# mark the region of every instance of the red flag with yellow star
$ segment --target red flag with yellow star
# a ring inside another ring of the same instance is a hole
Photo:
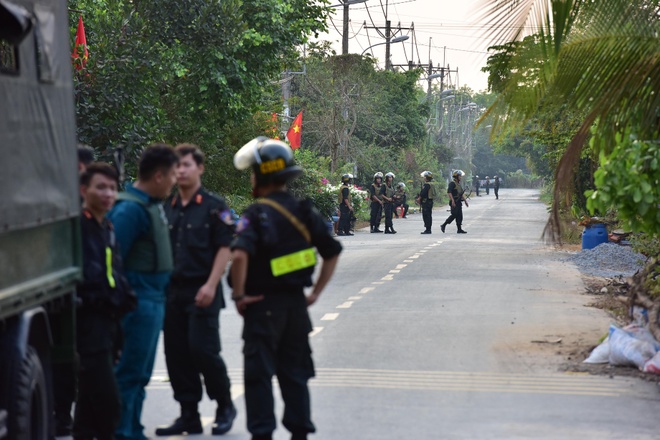
[[[88,60],[89,53],[88,50],[85,33],[82,15],[80,15],[78,25],[74,47],[72,55],[73,62],[75,70],[82,70],[85,66]]]
[[[286,135],[286,136],[289,141],[290,145],[293,150],[299,149],[301,145],[302,125],[302,121],[303,111],[301,111],[296,117]]]

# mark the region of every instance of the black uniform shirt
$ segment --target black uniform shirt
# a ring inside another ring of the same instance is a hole
[[[459,193],[458,185],[457,185],[455,181],[452,180],[448,185],[448,187],[447,192],[451,194],[451,196],[456,204],[460,205],[462,201],[462,193]]]
[[[184,208],[178,194],[168,200],[165,204],[165,210],[169,222],[171,243],[173,252],[174,268],[172,275],[172,282],[186,280],[202,283],[206,282],[211,272],[214,261],[218,248],[230,246],[234,232],[234,225],[231,212],[222,198],[201,187]]]
[[[266,197],[282,205],[306,226],[311,236],[311,244],[307,243],[291,222],[270,206],[258,203],[251,205],[242,216],[237,226],[237,235],[232,244],[232,249],[242,249],[250,255],[245,290],[246,294],[287,293],[311,285],[311,271],[303,270],[275,278],[270,269],[270,262],[273,258],[315,246],[322,258],[330,258],[341,253],[342,245],[331,236],[326,222],[316,210],[312,209],[311,202],[298,200],[288,192],[274,192]]]
[[[122,277],[121,261],[111,222],[104,218],[100,224],[86,209],[81,218],[81,228],[83,267],[83,280],[77,285],[77,296],[81,302],[77,322],[77,344],[79,353],[92,353],[114,349],[118,334],[118,324],[128,293],[123,289],[129,289]],[[109,278],[107,264],[107,248],[112,254],[111,264],[112,268]],[[113,280],[114,288],[110,284],[110,279]]]

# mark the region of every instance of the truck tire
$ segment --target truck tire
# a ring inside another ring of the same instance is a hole
[[[37,352],[32,346],[28,346],[24,358],[15,360],[13,380],[10,385],[10,394],[11,398],[8,409],[9,417],[8,440],[49,440],[49,404],[46,379],[40,358]]]

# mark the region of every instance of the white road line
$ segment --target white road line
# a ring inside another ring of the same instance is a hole
[[[399,270],[390,270],[389,273],[394,274],[402,272]]]
[[[364,287],[366,288],[362,288],[359,292],[361,294],[365,294],[369,292],[374,290],[376,288],[372,287]]]
[[[420,257],[420,254],[417,254],[413,255],[407,258],[413,259],[416,259]]]
[[[392,281],[393,279],[393,275],[387,275],[382,278],[381,279],[381,280],[386,281]]]
[[[408,260],[403,260],[404,263],[411,263],[415,261],[412,260],[406,259]]]
[[[347,299],[352,300],[359,300],[363,298],[360,296],[352,296]]]
[[[324,327],[321,327],[315,326],[312,331],[312,332],[309,333],[309,336],[310,338],[314,336],[322,331]]]
[[[342,304],[335,307],[338,308],[350,308],[352,306],[353,302],[354,301],[347,301]]]
[[[377,282],[372,282],[372,284],[379,285],[381,285],[385,283],[381,281],[375,281]]]
[[[320,319],[323,320],[327,320],[325,321],[331,320],[335,320],[339,315],[339,313],[327,313]]]
[[[402,269],[408,266],[406,265],[408,264],[398,264],[395,269]]]
[[[423,249],[417,252],[421,253],[425,253],[428,252],[428,249]]]

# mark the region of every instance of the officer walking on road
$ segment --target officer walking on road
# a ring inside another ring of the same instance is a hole
[[[481,195],[479,195],[480,186],[480,182],[478,174],[476,177],[475,175],[475,185],[476,195],[477,197]]]
[[[176,169],[178,193],[165,202],[165,210],[169,223],[174,265],[167,296],[164,325],[164,344],[167,367],[175,399],[181,405],[181,415],[170,426],[157,428],[155,432],[158,436],[179,435],[183,433],[198,434],[203,432],[198,406],[202,398],[202,384],[200,373],[204,378],[204,384],[209,398],[217,402],[215,421],[211,433],[215,435],[222,435],[229,431],[236,416],[236,410],[232,402],[226,365],[220,355],[221,346],[219,330],[220,309],[225,306],[221,281],[230,257],[230,245],[233,238],[234,224],[231,212],[223,199],[203,188],[201,184],[201,177],[204,171],[204,154],[196,145],[182,144],[174,148],[180,159]]]
[[[490,181],[490,180],[489,176],[486,176],[485,181],[486,196],[487,195],[489,195]]]
[[[370,223],[371,227],[371,233],[382,233],[383,231],[379,229],[380,222],[382,217],[383,209],[383,200],[381,192],[382,181],[383,175],[381,171],[374,174],[374,183],[370,187],[369,192],[371,203]]]
[[[392,220],[394,207],[394,199],[395,189],[393,183],[395,176],[392,172],[388,172],[385,176],[385,183],[381,186],[380,193],[384,208],[385,218],[385,234],[395,234],[397,231],[393,229],[393,224]]]
[[[252,185],[257,201],[247,209],[237,225],[237,236],[232,245],[231,285],[238,312],[244,317],[244,379],[248,429],[254,440],[270,440],[276,427],[272,381],[272,376],[277,375],[285,406],[283,424],[292,434],[292,440],[303,440],[316,429],[311,419],[310,398],[307,381],[315,375],[308,336],[312,327],[307,307],[315,303],[333,274],[342,245],[330,236],[325,222],[309,201],[299,201],[287,192],[286,184],[301,174],[302,170],[294,163],[292,150],[283,142],[260,137],[242,147],[234,157],[234,164],[238,170],[252,168]],[[305,295],[304,288],[311,286],[317,251],[323,259],[318,278],[309,295]]]
[[[352,199],[350,191],[350,186],[353,176],[350,174],[344,174],[342,177],[342,185],[340,188],[338,197],[340,216],[337,235],[342,236],[342,235],[350,236],[355,235],[350,232],[351,217],[353,216],[353,208]]]
[[[500,179],[496,174],[494,177],[494,193],[496,197],[496,199],[499,199],[499,195]]]
[[[452,181],[449,183],[447,191],[450,200],[451,214],[441,226],[441,229],[444,234],[446,226],[456,220],[457,229],[457,233],[463,234],[468,233],[462,229],[463,214],[462,213],[462,203],[465,203],[466,207],[470,207],[464,195],[464,190],[461,185],[460,181],[464,173],[462,170],[455,170],[452,174]]]
[[[146,396],[145,388],[151,379],[160,332],[163,325],[166,288],[168,284],[173,266],[168,226],[162,202],[170,193],[176,181],[175,166],[178,162],[178,157],[171,146],[163,144],[154,144],[143,152],[138,167],[138,181],[127,185],[126,191],[119,194],[117,203],[108,215],[115,226],[115,231],[124,265],[126,277],[138,297],[137,309],[127,314],[123,321],[123,327],[126,337],[121,358],[115,370],[122,402],[121,420],[115,433],[115,439],[146,440],[141,422],[142,405]]]
[[[431,234],[432,220],[432,213],[434,198],[435,200],[437,194],[434,182],[432,182],[433,176],[430,171],[423,171],[420,175],[424,180],[423,186],[418,198],[418,202],[422,210],[422,214],[425,230],[420,234]]]

